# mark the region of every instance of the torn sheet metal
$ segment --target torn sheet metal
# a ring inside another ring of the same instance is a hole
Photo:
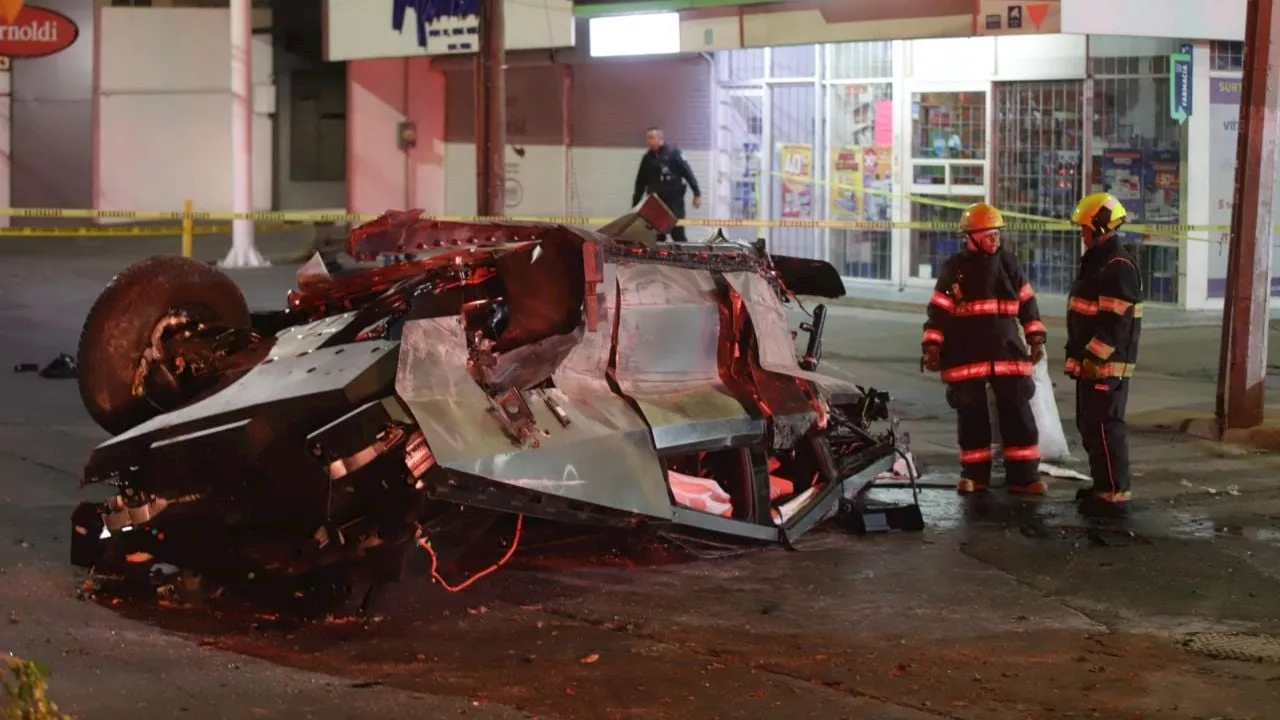
[[[517,444],[504,428],[484,390],[471,378],[467,366],[467,349],[462,327],[457,318],[436,318],[405,322],[396,391],[417,421],[440,466],[514,486],[628,512],[669,519],[671,510],[658,459],[650,447],[645,424],[630,410],[631,428],[619,428],[617,413],[599,409],[587,398],[560,390],[528,392],[524,396],[536,443]],[[568,416],[569,425],[562,424],[555,407]]]
[[[655,445],[659,450],[708,449],[710,445],[724,447],[758,440],[764,433],[763,419],[749,415],[741,401],[732,396],[720,378],[719,353],[721,303],[717,296],[714,278],[708,271],[657,265],[620,265],[617,274],[621,307],[618,330],[616,379],[621,390],[637,403],[652,429]]]
[[[794,341],[787,319],[786,310],[775,291],[765,279],[754,273],[744,272],[731,272],[724,275],[727,282],[741,296],[751,318],[759,349],[760,366],[767,371],[811,381],[834,402],[855,401],[862,395],[854,385],[819,373],[800,369]]]
[[[154,433],[188,432],[230,421],[270,403],[281,403],[331,393],[340,393],[353,404],[362,404],[391,386],[396,369],[397,343],[388,341],[369,341],[356,349],[348,347],[323,348],[302,356],[285,357],[277,361],[259,364],[225,389],[198,402],[158,416],[106,441],[99,448],[125,445],[138,438]]]
[[[345,328],[355,319],[357,311],[350,311],[325,318],[299,326],[285,329],[279,332],[268,356],[269,360],[273,361],[305,355],[319,348],[336,334]]]

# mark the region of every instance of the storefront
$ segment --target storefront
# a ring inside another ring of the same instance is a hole
[[[1170,56],[1183,44],[1178,40],[1091,36],[1041,36],[870,42],[735,50],[716,53],[718,204],[735,218],[851,220],[893,223],[956,222],[963,204],[989,198],[1009,212],[1064,220],[1082,193],[1105,189],[1121,197],[1136,222],[1176,224],[1184,222],[1182,178],[1185,168],[1186,127],[1170,113]],[[828,258],[850,279],[906,285],[931,283],[941,262],[959,246],[952,230],[896,227],[882,230],[771,229],[763,232],[776,252]],[[1043,293],[1066,293],[1073,277],[1080,243],[1074,233],[1011,231],[1006,237]],[[1135,238],[1150,301],[1184,303],[1180,266],[1189,238],[1171,236]]]

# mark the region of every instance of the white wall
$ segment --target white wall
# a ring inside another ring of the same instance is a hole
[[[1029,35],[1025,36],[1009,36],[931,39],[904,41],[907,64],[904,75],[912,80],[964,82],[1084,79],[1086,72],[1086,37],[1077,35]]]
[[[192,200],[197,210],[228,211],[231,207],[231,173],[230,10],[217,8],[154,8],[110,7],[100,9],[97,148],[96,209],[179,210],[186,199]],[[270,209],[272,190],[274,87],[272,83],[273,49],[269,35],[255,35],[252,54],[254,94],[253,157],[254,209]]]
[[[644,148],[626,149],[582,147],[572,147],[570,158],[571,168],[567,193],[564,175],[565,151],[562,146],[525,145],[525,158],[520,158],[508,147],[508,203],[520,194],[519,205],[508,204],[507,213],[514,216],[561,216],[567,213],[576,217],[611,219],[629,211],[636,169]],[[445,212],[449,215],[470,215],[475,213],[475,144],[454,142],[445,145]],[[691,194],[685,198],[689,218],[710,218],[711,151],[685,151],[684,155],[703,187],[705,204],[696,211],[691,204]],[[519,183],[520,190],[517,194],[510,188],[512,179]]]
[[[1244,39],[1247,0],[1113,0],[1062,0],[1062,31],[1073,33],[1107,33],[1121,31],[1127,34],[1159,38],[1190,38],[1239,41]]]

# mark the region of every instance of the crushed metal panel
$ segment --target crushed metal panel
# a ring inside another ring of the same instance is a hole
[[[518,487],[614,509],[668,519],[672,514],[661,463],[650,446],[647,426],[623,401],[607,389],[598,397],[571,381],[556,390],[524,394],[533,419],[538,447],[521,446],[511,439],[497,418],[486,393],[472,379],[467,368],[467,348],[458,318],[435,318],[407,322],[404,326],[396,391],[418,423],[435,458],[441,466]],[[564,363],[591,366],[597,358],[584,358],[575,348]],[[552,408],[553,403],[566,413],[570,424],[563,426]],[[607,364],[609,337],[603,331],[585,336],[605,339]]]
[[[757,342],[760,365],[764,370],[807,380],[814,383],[821,391],[835,402],[854,401],[862,395],[853,384],[818,373],[801,369],[785,308],[769,282],[755,273],[745,272],[724,273],[725,279],[741,297],[751,318]]]
[[[732,445],[755,440],[764,435],[764,420],[752,417],[724,385],[720,376],[719,353],[721,303],[712,274],[707,271],[651,264],[626,264],[618,266],[617,273],[621,310],[618,329],[616,378],[620,389],[638,405],[652,429],[655,446],[660,450]]]
[[[340,391],[354,404],[363,403],[389,385],[396,367],[397,342],[388,341],[370,341],[354,345],[319,349],[304,356],[286,357],[277,361],[260,363],[233,384],[203,400],[151,419],[103,443],[101,448],[128,443],[146,435],[191,423],[208,424],[216,419],[258,409],[262,405]]]
[[[351,323],[358,314],[354,310],[283,330],[277,334],[276,341],[267,357],[275,361],[307,354],[319,348],[334,335]]]

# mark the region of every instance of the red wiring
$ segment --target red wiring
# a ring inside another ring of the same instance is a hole
[[[523,520],[523,515],[518,515],[515,531],[511,545],[503,557],[491,566],[467,579],[455,587],[451,585],[437,572],[438,559],[428,538],[420,538],[417,542],[418,546],[427,552],[430,557],[431,565],[431,577],[449,592],[458,592],[468,587],[479,579],[488,575],[502,567],[514,554],[519,545],[522,532]]]

